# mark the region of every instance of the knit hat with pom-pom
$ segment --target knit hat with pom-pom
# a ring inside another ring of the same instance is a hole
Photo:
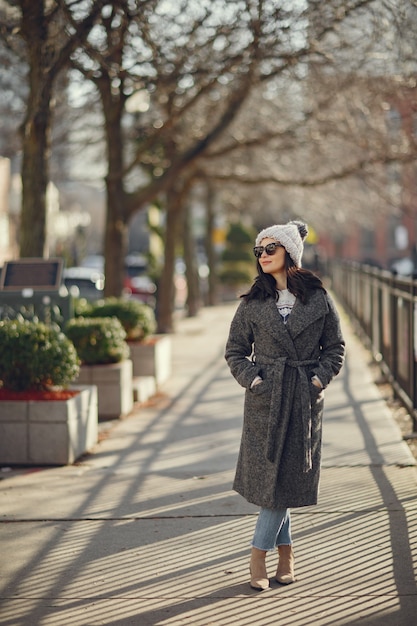
[[[255,245],[259,246],[264,238],[270,238],[282,244],[297,267],[301,267],[302,263],[301,262],[304,246],[303,242],[309,232],[306,224],[298,220],[295,220],[283,225],[273,225],[264,229],[257,234]]]

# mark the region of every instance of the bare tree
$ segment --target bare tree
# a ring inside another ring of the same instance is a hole
[[[69,1],[67,6],[63,0],[46,1],[18,0],[17,2],[5,1],[1,16],[1,34],[11,47],[22,51],[22,42],[28,71],[27,80],[28,89],[24,117],[21,128],[22,156],[22,202],[20,236],[20,253],[22,257],[43,256],[46,238],[46,190],[49,179],[49,161],[53,104],[53,92],[56,79],[67,64],[70,56],[79,43],[86,37],[100,14],[103,1],[92,2],[87,12],[84,4],[77,0]],[[74,17],[70,26],[64,18],[63,5],[73,12]]]
[[[108,170],[106,178],[108,198],[105,246],[107,294],[121,293],[127,224],[131,216],[162,193],[172,191],[178,177],[187,169],[189,178],[198,160],[214,146],[237,119],[245,103],[255,88],[289,72],[293,66],[304,65],[313,53],[317,57],[316,43],[359,6],[366,4],[363,0],[351,3],[342,16],[335,11],[330,11],[315,34],[314,47],[308,37],[308,19],[312,9],[296,4],[278,5],[274,2],[255,0],[240,2],[199,2],[185,0],[171,5],[155,0],[131,3],[126,0],[109,4],[99,31],[92,33],[82,51],[73,57],[74,66],[97,85],[102,101],[107,140]],[[140,105],[129,120],[125,106],[136,98]],[[135,132],[129,144],[124,129],[129,121]]]
[[[238,119],[200,161],[199,166],[222,194],[231,211],[250,212],[255,223],[263,225],[271,220],[285,219],[301,213],[318,227],[325,225],[325,230],[337,232],[350,219],[366,227],[372,224],[378,212],[411,211],[411,199],[399,195],[399,177],[415,175],[416,148],[415,63],[409,41],[400,36],[406,32],[414,32],[417,19],[417,10],[410,2],[395,3],[372,2],[363,4],[340,24],[338,31],[328,30],[319,43],[314,37],[314,27],[322,33],[326,25],[314,19],[318,14],[310,12],[309,29],[313,50],[307,59],[261,85],[253,96],[247,99]],[[318,9],[311,2],[310,9]]]
[[[198,2],[191,0],[168,3],[157,0],[122,0],[92,5],[89,15],[82,13],[91,7],[77,0],[33,4],[26,0],[19,0],[20,11],[11,11],[6,20],[9,32],[16,24],[27,47],[31,70],[31,87],[25,136],[38,127],[38,134],[24,149],[45,164],[50,124],[50,96],[54,77],[70,55],[75,68],[95,84],[101,100],[107,149],[107,219],[105,241],[107,294],[121,294],[127,226],[133,214],[158,197],[166,206],[169,219],[178,221],[182,210],[180,181],[192,180],[198,170],[219,183],[242,181],[250,185],[311,188],[364,171],[375,161],[404,158],[377,137],[381,124],[375,124],[375,138],[369,130],[380,116],[366,115],[363,125],[357,123],[358,111],[363,110],[364,90],[387,45],[380,36],[364,38],[361,24],[381,35],[381,15],[394,14],[388,1],[353,0],[340,6],[340,2],[277,3],[269,0]],[[397,29],[414,20],[413,5],[403,0],[394,25]],[[31,205],[26,193],[24,202],[27,224],[43,215]],[[414,63],[409,49],[403,44],[398,51],[397,63]],[[25,168],[25,180],[34,185],[34,198],[40,197],[29,168]],[[28,33],[35,10],[38,28]],[[59,23],[65,37],[53,38]],[[32,228],[31,239],[43,240]],[[45,180],[44,173],[39,179],[42,190]],[[44,69],[36,73],[35,62]],[[41,149],[35,153],[36,137]],[[379,62],[380,77],[384,66]]]
[[[17,133],[18,126],[23,119],[25,103],[27,96],[27,86],[25,82],[26,67],[15,51],[10,49],[2,38],[0,29],[0,146],[0,154],[5,157],[12,159],[19,150],[18,131]]]

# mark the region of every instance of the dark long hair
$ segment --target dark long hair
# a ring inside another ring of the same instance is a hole
[[[287,287],[290,292],[301,300],[302,303],[306,303],[310,294],[315,290],[319,289],[325,292],[326,290],[320,278],[309,270],[302,268],[296,266],[287,251],[285,254],[285,263],[287,274]],[[249,291],[241,297],[248,301],[256,299],[265,300],[269,297],[276,299],[277,291],[276,283],[275,279],[272,275],[264,273],[257,259],[257,270],[258,274],[254,281]]]

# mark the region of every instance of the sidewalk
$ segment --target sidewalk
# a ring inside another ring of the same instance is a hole
[[[131,416],[117,422],[91,454],[72,467],[22,469],[1,473],[0,490],[0,625],[5,626],[250,626],[259,625],[306,626],[417,626],[417,473],[412,456],[377,389],[372,382],[365,352],[351,332],[347,319],[343,320],[348,350],[346,366],[326,391],[323,466],[319,506],[292,510],[298,582],[285,588],[276,583],[265,593],[249,589],[248,554],[257,510],[231,490],[242,422],[243,391],[232,378],[223,357],[224,346],[235,303],[203,310],[198,318],[180,320],[173,342],[174,372],[160,394],[149,406],[137,408]],[[274,575],[275,554],[268,557],[270,576]]]

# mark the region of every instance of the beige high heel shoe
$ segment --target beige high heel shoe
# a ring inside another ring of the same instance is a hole
[[[276,581],[282,584],[287,585],[292,583],[296,581],[294,570],[294,553],[291,545],[279,545],[278,548],[279,561],[275,577]]]
[[[253,589],[260,590],[265,590],[269,588],[269,581],[266,569],[266,551],[260,550],[256,548],[252,547],[251,551],[250,566],[250,572],[251,576],[250,585]]]

